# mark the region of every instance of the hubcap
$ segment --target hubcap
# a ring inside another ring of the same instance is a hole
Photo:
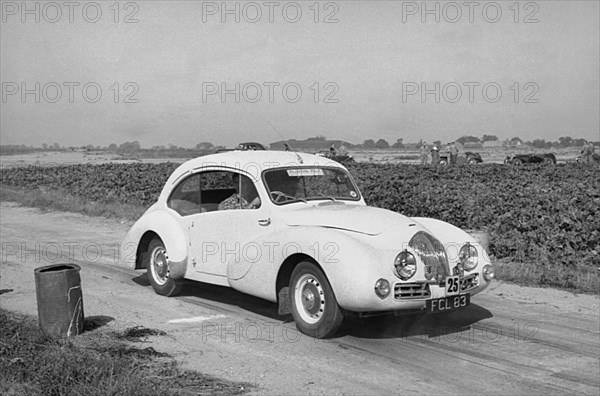
[[[294,293],[295,304],[299,314],[304,321],[311,324],[318,322],[324,314],[325,302],[324,290],[318,279],[310,274],[305,274],[296,282]]]
[[[168,264],[168,258],[166,254],[166,250],[162,247],[156,247],[153,251],[151,257],[151,269],[153,276],[154,280],[159,284],[164,285],[167,281],[169,273]]]

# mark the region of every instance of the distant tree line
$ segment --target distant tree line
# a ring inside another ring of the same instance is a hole
[[[120,153],[132,153],[141,151],[148,152],[175,152],[179,151],[204,153],[213,152],[224,147],[205,141],[200,142],[191,148],[181,147],[171,143],[167,145],[155,145],[148,149],[144,149],[138,141],[127,141],[120,144],[112,143],[105,147],[92,145],[80,146],[62,146],[57,143],[49,144],[44,142],[39,147],[23,145],[0,145],[0,153],[5,154],[27,153],[37,151],[110,151]],[[547,141],[543,139],[536,139],[532,141],[524,141],[517,136],[502,142],[509,146],[517,146],[521,145],[541,149],[573,147],[583,147],[587,139],[564,136],[555,141]],[[420,147],[423,143],[423,139],[413,143],[404,143],[404,138],[398,138],[392,145],[384,138],[378,139],[367,139],[358,144],[344,143],[345,147],[349,149],[399,149]],[[454,140],[464,145],[469,144],[475,145],[490,142],[499,142],[499,137],[485,134],[481,137],[466,135]],[[321,135],[308,139],[302,142],[310,141],[325,146],[332,143]],[[442,141],[438,140],[431,143],[441,145]],[[600,142],[593,142],[599,146]]]

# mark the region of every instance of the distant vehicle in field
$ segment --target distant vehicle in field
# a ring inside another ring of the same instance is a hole
[[[511,156],[507,156],[504,162],[506,164],[518,165],[532,163],[557,164],[556,156],[552,153],[548,153],[538,154],[529,153],[531,154],[516,154]]]
[[[240,143],[238,146],[238,150],[243,150],[241,151],[250,150],[266,150],[266,149],[261,143],[253,142],[243,142],[245,143]]]
[[[457,164],[461,165],[462,164],[475,164],[482,163],[483,159],[479,153],[470,152],[466,152],[457,156]],[[450,155],[448,151],[440,153],[440,158],[437,164],[444,165],[448,165],[450,162]]]
[[[233,149],[219,149],[216,151],[217,153],[231,151],[249,151],[266,150],[266,149],[261,143],[253,142],[242,142],[244,143],[239,143],[237,147]]]
[[[592,161],[592,162],[599,163],[600,165],[600,154],[596,153],[593,153],[591,157]],[[579,156],[576,158],[576,162],[578,163],[582,163],[582,158],[583,157]]]
[[[355,162],[354,158],[350,155],[347,153],[332,153],[331,151],[327,150],[322,150],[315,154],[316,155],[327,158],[340,163],[351,163]]]

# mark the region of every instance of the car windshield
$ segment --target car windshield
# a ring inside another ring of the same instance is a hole
[[[264,172],[263,177],[266,186],[272,201],[277,204],[285,204],[295,202],[306,202],[312,200],[329,200],[333,201],[342,200],[358,201],[360,197],[358,190],[351,177],[345,170],[337,168],[311,167],[292,167],[273,169]]]

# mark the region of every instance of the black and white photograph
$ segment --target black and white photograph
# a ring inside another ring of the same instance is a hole
[[[598,395],[600,391],[600,0],[399,1],[391,0],[202,1],[198,0],[0,0],[0,395],[397,395]]]

